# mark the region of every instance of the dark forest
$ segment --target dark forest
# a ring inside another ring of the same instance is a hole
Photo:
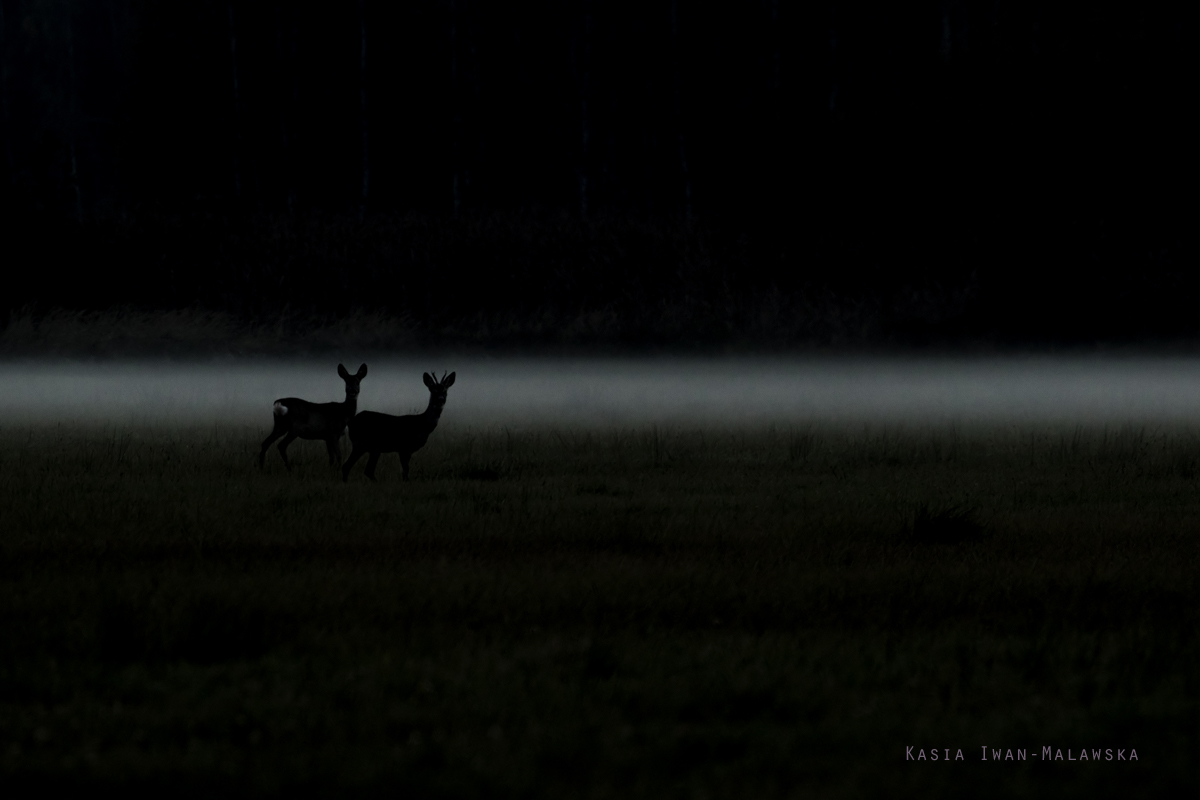
[[[202,310],[249,322],[310,325],[367,313],[400,321],[418,342],[432,344],[744,347],[1038,346],[1191,342],[1200,331],[1191,300],[1200,284],[1195,266],[1193,26],[1176,4],[970,1],[694,4],[684,0],[482,3],[465,0],[348,3],[95,0],[2,0],[0,26],[3,121],[3,321],[66,312]]]

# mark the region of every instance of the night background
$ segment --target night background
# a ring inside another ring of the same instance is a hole
[[[1191,797],[1200,783],[1200,275],[1196,267],[1197,26],[1181,3],[643,1],[637,2],[0,0],[0,796],[109,791],[122,796],[408,796],[420,798]]]
[[[303,329],[354,313],[399,320],[405,345],[664,347],[668,349],[1082,345],[1192,341],[1197,332],[1194,215],[1195,67],[1189,21],[1176,4],[958,2],[782,4],[774,2],[401,3],[5,2],[2,32],[4,312],[33,324],[52,311],[204,311]]]

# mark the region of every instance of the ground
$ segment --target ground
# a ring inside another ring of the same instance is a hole
[[[76,783],[286,793],[299,787],[407,788],[416,796],[648,797],[897,796],[1037,796],[1152,795],[1196,786],[1200,735],[1200,536],[1200,439],[1188,429],[755,428],[503,429],[446,424],[413,459],[412,481],[402,484],[397,457],[384,457],[374,485],[357,470],[344,485],[318,442],[295,442],[291,474],[275,459],[256,469],[260,429],[4,427],[0,433],[0,778],[9,787]],[[1082,748],[1137,750],[1138,761],[1067,761]],[[1027,751],[1027,761],[981,761],[982,747]],[[907,749],[948,751],[952,761],[905,761]],[[1043,746],[1063,750],[1064,761],[1041,762]]]

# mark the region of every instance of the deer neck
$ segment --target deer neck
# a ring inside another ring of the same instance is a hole
[[[435,427],[443,410],[444,404],[436,404],[431,396],[429,404],[422,416],[430,428]]]
[[[356,415],[357,397],[355,394],[354,396],[347,394],[346,398],[342,404],[344,417],[348,420],[351,419]]]

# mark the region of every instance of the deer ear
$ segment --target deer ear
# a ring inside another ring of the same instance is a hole
[[[362,363],[355,376],[360,380],[366,376],[368,371],[367,365]]]
[[[423,373],[423,381],[426,386],[432,389],[434,385],[434,381],[428,373]]]
[[[351,377],[343,365],[339,363],[338,368],[338,373],[340,377],[347,380]]]
[[[455,379],[455,372],[451,372],[449,376],[445,378],[442,383],[443,388],[448,388],[454,383]]]

